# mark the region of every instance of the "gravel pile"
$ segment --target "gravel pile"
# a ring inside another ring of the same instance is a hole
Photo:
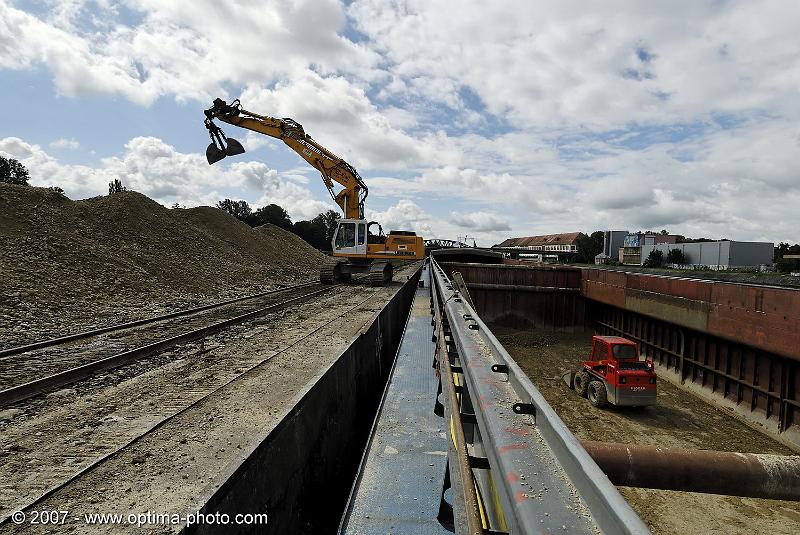
[[[0,347],[81,330],[91,326],[143,317],[205,302],[314,279],[324,256],[297,236],[272,225],[253,229],[217,208],[168,209],[138,192],[128,192],[78,201],[73,201],[48,189],[0,184]]]

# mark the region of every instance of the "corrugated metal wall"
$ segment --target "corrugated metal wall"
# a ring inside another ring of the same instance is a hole
[[[511,266],[455,263],[440,263],[442,267],[452,279],[453,272],[461,272],[477,310],[483,320],[489,322],[497,322],[516,327],[531,327],[572,332],[588,328],[584,301],[579,292],[581,285],[581,271],[575,268],[542,266],[532,270],[530,265]]]
[[[800,362],[739,343],[616,307],[597,303],[591,306],[591,313],[598,333],[624,336],[639,343],[642,353],[653,358],[655,362],[678,375],[679,382],[693,384],[721,397],[736,407],[752,414],[753,419],[774,427],[780,434],[794,427],[795,434],[800,426]]]

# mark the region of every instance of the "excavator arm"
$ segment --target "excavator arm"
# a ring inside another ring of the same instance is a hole
[[[220,99],[215,99],[211,108],[205,111],[205,124],[212,141],[205,153],[210,165],[226,157],[243,153],[244,149],[238,141],[227,137],[213,121],[215,119],[281,140],[321,173],[323,181],[335,202],[342,208],[346,219],[364,219],[364,202],[368,194],[368,189],[357,171],[349,164],[318,143],[305,133],[302,126],[294,120],[287,118],[282,119],[260,115],[243,110],[238,99],[229,104]],[[335,192],[334,182],[342,186],[340,192]]]

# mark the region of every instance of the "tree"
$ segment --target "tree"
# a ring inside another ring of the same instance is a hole
[[[28,185],[28,180],[30,179],[28,171],[22,163],[15,159],[11,158],[6,158],[0,155],[0,182],[21,185]]]
[[[667,254],[666,259],[666,263],[671,264],[678,264],[682,265],[687,263],[685,256],[682,250],[678,248],[672,248]]]
[[[125,188],[120,179],[116,178],[111,182],[109,182],[109,195],[113,194],[127,191],[127,188]]]
[[[319,214],[314,220],[319,219],[321,224],[325,227],[325,244],[323,249],[330,249],[330,244],[339,221],[341,219],[341,215],[337,212],[333,210],[329,210]]]
[[[652,249],[649,254],[648,257],[643,264],[644,267],[659,267],[663,265],[664,261],[664,255],[662,251],[656,249]]]
[[[60,187],[56,186],[49,186],[48,189],[49,190],[59,195],[60,195],[64,196],[65,194],[64,190]]]
[[[247,222],[252,226],[258,226],[269,223],[277,226],[286,230],[292,230],[293,224],[286,210],[280,206],[275,204],[269,204],[255,211],[250,217]]]
[[[311,220],[296,221],[291,230],[315,248],[330,251],[332,238],[339,220],[341,217],[335,210],[329,210],[319,214]]]
[[[244,200],[234,201],[230,199],[225,199],[217,203],[217,208],[218,208],[228,213],[238,219],[246,223],[248,219],[252,214],[252,211],[248,203]]]
[[[782,273],[788,273],[800,270],[800,260],[795,259],[791,259],[779,258],[775,263],[775,271]]]
[[[295,223],[293,227],[293,232],[299,236],[312,246],[319,249],[330,249],[330,242],[326,243],[325,236],[326,230],[319,216],[310,221],[306,220]]]
[[[604,233],[601,231],[597,231],[589,235],[582,233],[580,233],[576,240],[576,245],[578,256],[577,261],[585,263],[594,263],[594,259],[596,255],[600,254],[603,250]]]

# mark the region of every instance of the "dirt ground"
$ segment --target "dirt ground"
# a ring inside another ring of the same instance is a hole
[[[121,370],[118,376],[79,385],[46,396],[2,426],[3,445],[0,449],[0,507],[4,513],[18,509],[101,457],[122,448],[119,452],[40,503],[42,509],[68,510],[78,515],[94,512],[183,512],[198,510],[200,498],[211,492],[226,469],[252,447],[255,440],[276,424],[297,393],[336,356],[402,284],[396,281],[390,288],[349,285],[328,296],[208,339],[203,350],[195,344],[161,357],[163,361],[128,372]],[[86,526],[70,522],[60,528],[58,533],[172,533],[168,527],[150,527],[136,530],[126,526]],[[26,525],[0,529],[2,533],[44,533],[46,527]],[[124,444],[178,412],[176,416],[128,446]],[[397,281],[405,281],[405,271],[396,276]]]
[[[491,330],[533,381],[567,426],[581,439],[715,450],[792,455],[793,451],[731,416],[727,410],[718,408],[665,381],[659,383],[658,404],[654,407],[597,409],[568,389],[561,379],[561,374],[573,368],[579,357],[590,352],[591,333],[556,333],[537,330],[522,331],[496,325]],[[800,533],[800,506],[795,502],[620,487],[620,491],[656,534],[712,533],[717,534],[750,534],[754,533],[789,534]]]
[[[0,184],[0,348],[83,330],[96,325],[126,321],[216,300],[268,290],[279,284],[284,285],[316,279],[324,256],[299,237],[273,225],[252,228],[219,209],[207,206],[187,209],[169,209],[143,195],[133,191],[76,201],[44,188]]]

